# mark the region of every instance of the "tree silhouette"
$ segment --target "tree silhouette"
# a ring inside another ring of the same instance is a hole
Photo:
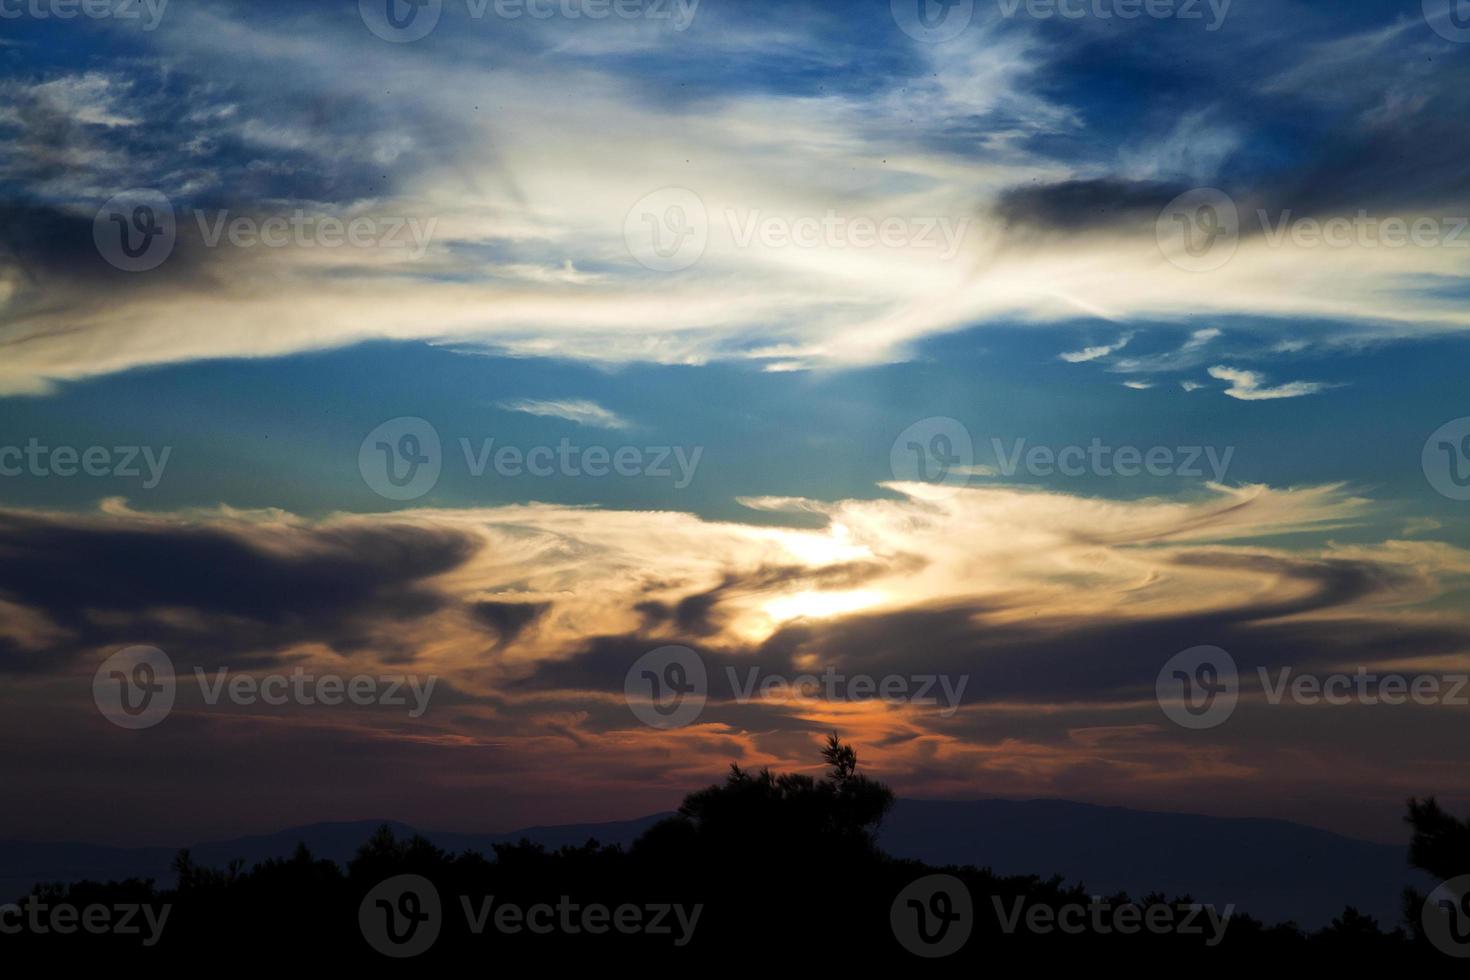
[[[365,940],[362,910],[376,888],[404,876],[428,881],[439,911],[438,934],[419,962],[437,968],[483,967],[486,955],[536,957],[537,963],[604,969],[615,961],[708,972],[736,969],[911,970],[922,963],[896,939],[896,899],[924,878],[959,882],[973,901],[973,934],[948,963],[972,970],[1034,969],[1039,963],[1092,968],[1106,959],[1133,964],[1204,967],[1222,963],[1255,968],[1261,963],[1371,963],[1442,962],[1430,944],[1348,909],[1328,928],[1309,935],[1289,923],[1269,926],[1238,912],[1217,947],[1183,932],[1003,929],[994,909],[1022,906],[1052,911],[1099,901],[1144,913],[1189,902],[1188,896],[1097,896],[1080,884],[1066,885],[1060,877],[1003,877],[975,867],[939,867],[888,857],[875,837],[895,798],[887,786],[860,773],[857,750],[833,732],[819,749],[825,771],[817,775],[731,768],[723,782],[688,794],[676,815],[653,826],[627,850],[588,842],[551,851],[530,841],[494,846],[494,854],[449,854],[421,836],[398,837],[388,825],[377,830],[344,868],[298,847],[293,855],[246,869],[237,861],[220,870],[198,867],[186,850],[176,859],[177,886],[161,889],[151,881],[40,886],[32,892],[49,904],[144,903],[167,905],[172,911],[164,941],[149,949],[129,935],[0,935],[0,951],[93,955],[110,967],[131,957],[176,966],[214,958],[360,966],[383,962]],[[602,929],[541,934],[486,928],[492,906],[557,907],[568,901],[614,909],[699,907],[698,927],[681,946],[665,934]],[[1442,879],[1470,871],[1470,828],[1429,801],[1409,801],[1413,864]]]
[[[1434,797],[1422,801],[1412,798],[1408,801],[1408,813],[1405,820],[1414,829],[1409,852],[1410,864],[1444,881],[1470,872],[1470,825],[1443,810]]]

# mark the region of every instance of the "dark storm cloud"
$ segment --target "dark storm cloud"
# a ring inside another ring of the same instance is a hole
[[[0,512],[0,598],[38,612],[74,635],[63,647],[20,657],[13,645],[0,667],[25,670],[56,668],[65,651],[120,641],[119,621],[147,624],[147,642],[197,642],[206,635],[209,654],[323,641],[344,650],[391,639],[378,635],[386,623],[402,624],[442,608],[448,600],[423,585],[423,580],[458,567],[476,552],[479,540],[452,530],[389,524],[294,529],[267,543],[252,540],[247,530],[180,524],[77,520],[15,512]],[[186,618],[149,617],[158,610],[187,612]]]
[[[488,626],[496,633],[498,645],[508,644],[516,639],[525,629],[545,616],[552,606],[551,602],[517,602],[483,601],[471,605],[471,611],[478,620]]]
[[[1151,697],[1159,669],[1175,653],[1199,645],[1222,646],[1234,656],[1249,687],[1255,686],[1255,668],[1290,666],[1298,670],[1356,665],[1390,665],[1397,661],[1457,654],[1470,644],[1470,627],[1450,622],[1377,620],[1361,615],[1362,603],[1391,596],[1415,580],[1401,569],[1365,560],[1290,558],[1273,554],[1201,549],[1172,555],[1171,562],[1182,568],[1212,569],[1277,583],[1258,600],[1194,612],[1110,618],[1069,616],[1036,608],[1026,617],[1027,605],[1003,599],[962,602],[788,624],[755,646],[701,647],[699,633],[657,631],[593,638],[569,659],[542,662],[515,686],[522,690],[578,690],[621,693],[629,667],[645,652],[673,642],[698,650],[708,670],[711,702],[733,701],[731,670],[742,685],[749,677],[819,675],[828,668],[844,675],[969,677],[964,702],[1096,702]],[[756,706],[765,717],[789,714],[789,708]]]
[[[1187,188],[1183,185],[1145,181],[1130,181],[1118,178],[1099,178],[1011,188],[1000,195],[996,207],[997,217],[1013,225],[1036,227],[1044,230],[1079,231],[1152,224],[1166,205]]]

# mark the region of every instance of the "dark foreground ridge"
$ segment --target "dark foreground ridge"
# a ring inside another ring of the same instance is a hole
[[[1452,963],[1448,954],[1470,951],[1461,892],[1404,893],[1397,919],[1383,922],[1349,907],[1323,928],[1307,931],[1289,923],[1267,926],[1225,898],[1198,899],[1184,893],[1109,894],[1051,879],[893,857],[879,849],[876,834],[894,803],[890,790],[858,773],[856,753],[833,736],[822,753],[831,770],[825,778],[732,769],[724,783],[689,795],[677,814],[651,824],[626,847],[591,841],[552,848],[528,841],[493,844],[493,859],[471,850],[453,852],[385,824],[344,865],[299,846],[291,858],[210,867],[186,850],[175,858],[176,886],[136,879],[38,887],[0,917],[0,952],[175,964],[251,960],[285,964],[403,962],[419,965],[487,965],[486,956],[517,954],[516,962],[609,964],[621,962],[706,968],[728,964],[994,965],[1087,962],[1106,955],[1184,968],[1290,960]],[[1410,803],[1413,865],[1440,882],[1470,869],[1470,829],[1432,803]]]

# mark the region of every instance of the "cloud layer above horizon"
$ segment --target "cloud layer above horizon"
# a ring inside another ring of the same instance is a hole
[[[124,777],[107,771],[124,745],[91,704],[91,673],[121,645],[151,644],[168,652],[180,677],[216,672],[435,676],[431,709],[414,719],[387,708],[207,705],[189,693],[147,738],[153,765],[212,745],[235,771],[332,765],[338,812],[372,812],[383,789],[364,769],[392,762],[400,811],[410,819],[485,826],[544,816],[548,802],[606,817],[665,806],[730,763],[810,769],[812,739],[833,728],[860,743],[870,769],[912,796],[947,796],[975,790],[1175,806],[1181,794],[1217,810],[1246,812],[1291,785],[1297,817],[1344,795],[1389,802],[1431,781],[1448,798],[1470,792],[1452,749],[1433,750],[1456,708],[1396,708],[1391,733],[1350,724],[1353,708],[1302,727],[1303,706],[1268,705],[1255,670],[1465,670],[1470,622],[1441,603],[1466,589],[1470,552],[1442,544],[1394,539],[1363,547],[1330,544],[1330,534],[1363,520],[1374,506],[1337,488],[1217,490],[1195,502],[1107,502],[1036,491],[903,485],[892,501],[751,500],[748,505],[821,514],[823,526],[808,531],[705,521],[685,515],[524,506],[304,520],[282,512],[134,513],[118,502],[93,515],[10,510],[0,514],[2,623],[0,662],[16,721],[47,719],[23,766],[54,793],[29,805],[34,819]],[[1153,698],[1156,674],[1177,651],[1204,643],[1230,649],[1244,676],[1239,714],[1215,733],[1188,732],[1169,723]],[[642,654],[671,643],[695,648],[710,669],[709,703],[695,723],[673,732],[645,727],[624,701],[625,677]],[[946,677],[958,700],[940,706],[762,691],[760,681],[832,672],[845,676]],[[168,806],[201,826],[220,826],[253,790],[208,780],[156,786],[157,799],[106,819],[135,834]],[[1379,832],[1376,809],[1314,822]],[[310,791],[283,803],[275,819],[321,814]],[[37,775],[49,760],[68,760],[66,781]],[[1295,534],[1321,543],[1288,549],[1262,543]],[[1416,758],[1413,768],[1386,778],[1398,753]]]
[[[607,363],[752,359],[773,370],[900,360],[923,338],[995,321],[1178,319],[1210,314],[1335,321],[1346,338],[1388,338],[1463,331],[1466,247],[1462,119],[1468,106],[1462,53],[1406,5],[1397,15],[1326,14],[1308,4],[1235,5],[1221,30],[1186,20],[1041,20],[979,5],[966,31],[941,44],[919,42],[899,28],[887,5],[699,4],[684,27],[660,18],[478,18],[450,3],[436,32],[411,44],[388,44],[366,28],[355,3],[259,6],[218,1],[169,7],[154,31],[106,20],[65,25],[97,54],[85,66],[39,55],[55,23],[35,25],[4,51],[0,121],[0,393],[44,393],[53,382],[200,358],[275,356],[387,337]],[[176,214],[178,240],[166,262],[149,272],[118,272],[93,243],[94,218],[115,195],[142,187],[164,194]],[[1160,245],[1170,201],[1197,188],[1221,188],[1238,213],[1226,263],[1202,271]],[[703,244],[693,265],[652,269],[636,240],[673,220],[697,224]],[[323,245],[322,222],[369,222],[359,244]],[[1300,235],[1301,222],[1352,221],[1345,237]],[[1097,94],[1088,79],[1105,71],[1125,103]],[[1392,246],[1385,221],[1406,225]]]

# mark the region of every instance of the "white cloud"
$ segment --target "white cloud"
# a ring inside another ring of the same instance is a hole
[[[1224,394],[1237,399],[1248,401],[1281,399],[1310,395],[1335,386],[1326,383],[1297,381],[1275,386],[1265,386],[1263,376],[1257,372],[1221,366],[1210,367],[1208,372],[1212,377],[1232,383]]]
[[[524,399],[498,402],[499,407],[511,411],[542,417],[558,418],[578,424],[592,427],[612,429],[624,429],[629,427],[629,423],[615,413],[589,400],[574,399],[570,400],[541,400]]]
[[[1061,360],[1071,363],[1081,363],[1100,359],[1126,347],[1132,339],[1134,334],[1128,333],[1123,335],[1113,344],[1088,347],[1079,351],[1063,353],[1059,356]]]
[[[201,122],[195,136],[292,146],[350,177],[355,162],[411,154],[423,161],[377,197],[353,203],[352,214],[438,221],[431,248],[421,259],[365,249],[202,250],[190,240],[193,218],[181,212],[180,253],[124,290],[42,275],[0,256],[0,281],[24,284],[0,295],[0,393],[42,390],[50,382],[201,358],[277,356],[379,339],[415,339],[529,356],[693,364],[729,357],[777,362],[777,368],[864,365],[902,359],[919,343],[938,334],[997,322],[1055,322],[1091,309],[1121,320],[1178,320],[1228,314],[1348,321],[1384,335],[1470,330],[1470,312],[1450,288],[1465,279],[1456,249],[1306,249],[1245,237],[1228,265],[1206,275],[1170,266],[1152,228],[1038,229],[990,221],[992,205],[1005,188],[1091,176],[1028,150],[1037,135],[1066,133],[1078,125],[1074,112],[1037,95],[1030,76],[1045,59],[1023,33],[978,28],[947,44],[918,50],[931,72],[877,83],[872,91],[783,92],[743,87],[709,94],[690,112],[651,97],[645,79],[553,52],[529,56],[492,32],[389,51],[372,35],[313,32],[314,15],[305,7],[290,20],[231,20],[197,7],[170,18],[153,37],[169,70],[227,85],[233,113]],[[725,215],[755,212],[782,220],[850,218],[968,222],[949,260],[945,242],[780,248],[739,242]],[[666,186],[691,188],[707,211],[709,240],[698,263],[675,274],[652,273],[632,260],[624,223],[637,200]],[[266,114],[304,86],[330,105],[374,105],[391,124],[378,133],[315,132],[302,115]],[[70,201],[74,214],[90,221],[117,173],[152,171],[180,181],[176,168],[134,166],[124,153],[90,162],[72,151],[49,171],[94,194]],[[81,118],[152,125],[169,105],[110,103],[116,87],[95,80],[69,83],[52,93]],[[1218,330],[1198,330],[1179,352],[1117,362],[1119,371],[1154,374],[1195,367]],[[957,152],[951,138],[983,116],[1008,121],[983,133],[984,154]],[[1106,344],[1062,356],[1094,361],[1120,349]],[[638,45],[684,44],[689,39],[648,35]],[[484,56],[493,44],[515,70]]]

